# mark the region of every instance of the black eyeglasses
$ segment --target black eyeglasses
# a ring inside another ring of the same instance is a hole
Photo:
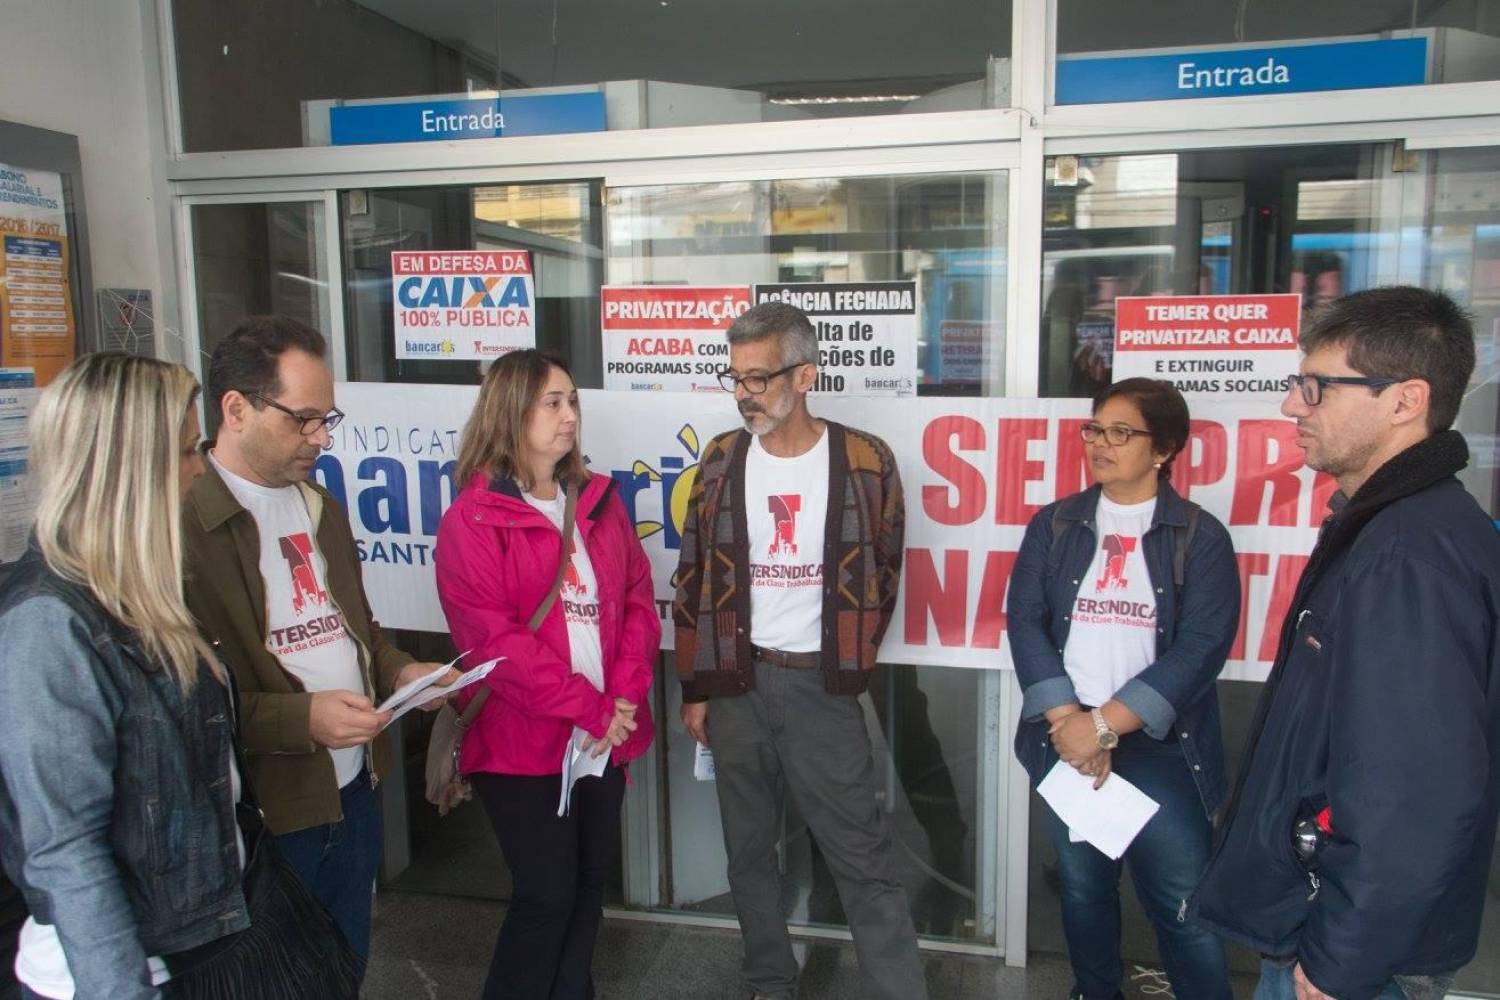
[[[1317,406],[1321,403],[1324,390],[1331,385],[1343,385],[1364,386],[1375,390],[1377,394],[1385,388],[1406,380],[1400,378],[1377,376],[1330,376],[1311,374],[1293,374],[1288,376],[1286,386],[1288,391],[1294,388],[1298,388],[1305,404],[1311,407]]]
[[[737,386],[743,386],[751,395],[759,395],[765,393],[771,380],[792,371],[806,363],[804,362],[790,365],[765,375],[755,375],[737,376],[727,368],[720,371],[717,377],[720,384],[726,391],[733,392]]]
[[[1110,445],[1118,447],[1126,445],[1133,436],[1140,435],[1150,436],[1150,432],[1119,424],[1105,426],[1096,422],[1084,423],[1080,428],[1080,435],[1086,443],[1093,443],[1102,435]]]
[[[330,431],[336,428],[346,415],[336,408],[321,416],[305,416],[275,401],[254,392],[246,392],[245,395],[282,412],[299,422],[300,433],[304,436],[312,436],[325,427]]]

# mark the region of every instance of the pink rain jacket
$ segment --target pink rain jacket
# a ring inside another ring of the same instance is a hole
[[[476,473],[441,519],[435,557],[437,591],[456,647],[467,654],[460,665],[473,666],[499,656],[506,657],[484,681],[494,691],[462,743],[461,771],[529,775],[559,774],[564,749],[575,725],[602,738],[614,713],[616,696],[637,704],[637,731],[612,753],[612,763],[622,766],[645,752],[655,733],[647,699],[662,635],[650,565],[611,478],[595,474],[583,485],[575,518],[597,580],[605,691],[600,694],[585,677],[572,671],[562,599],[555,602],[535,634],[526,625],[550,588],[562,555],[562,535],[552,521],[529,504],[511,479],[486,480]],[[458,709],[468,702],[460,693]]]

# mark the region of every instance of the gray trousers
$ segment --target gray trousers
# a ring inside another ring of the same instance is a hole
[[[789,792],[834,876],[869,996],[883,1000],[926,1000],[927,992],[907,896],[894,870],[892,841],[876,797],[875,770],[862,708],[855,697],[827,694],[820,671],[780,668],[756,661],[754,691],[710,702],[707,723],[728,860],[728,878],[744,940],[743,978],[756,993],[775,998],[795,997],[798,971],[784,914],[776,848],[781,834],[784,793]]]

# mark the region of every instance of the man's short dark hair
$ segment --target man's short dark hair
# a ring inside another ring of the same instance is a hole
[[[1317,312],[1299,339],[1303,351],[1310,354],[1325,347],[1345,346],[1349,366],[1366,376],[1425,380],[1430,386],[1428,429],[1435,434],[1454,424],[1477,359],[1473,329],[1469,316],[1445,293],[1411,286],[1391,286],[1366,290],[1339,298]]]
[[[819,352],[816,330],[806,313],[801,309],[788,303],[769,301],[752,307],[736,319],[727,332],[728,343],[733,344],[758,341],[773,336],[778,336],[782,365],[819,363]]]
[[[1188,442],[1191,429],[1189,409],[1181,392],[1170,381],[1133,376],[1102,388],[1094,398],[1092,411],[1095,415],[1112,398],[1121,397],[1131,402],[1140,412],[1150,436],[1153,450],[1167,455],[1158,472],[1159,478],[1165,480],[1171,477],[1174,460]]]
[[[326,356],[326,341],[319,332],[301,321],[285,315],[247,316],[215,347],[210,360],[207,381],[211,419],[216,423],[222,416],[222,399],[229,390],[275,399],[282,391],[278,376],[279,357],[289,350],[299,350],[321,359]]]

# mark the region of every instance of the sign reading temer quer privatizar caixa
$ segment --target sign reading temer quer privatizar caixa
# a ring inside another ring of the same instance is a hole
[[[1274,398],[1285,391],[1285,378],[1298,370],[1301,296],[1296,294],[1123,297],[1117,299],[1113,379],[1141,376],[1168,380],[1185,393],[1236,398]]]
[[[487,250],[483,251],[399,251],[391,253],[394,326],[394,354],[397,359],[438,360],[485,360],[535,345],[536,331],[533,278],[529,252],[517,250]]]

